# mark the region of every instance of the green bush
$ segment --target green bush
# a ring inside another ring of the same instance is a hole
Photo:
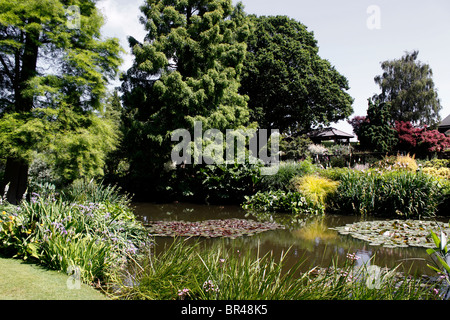
[[[401,216],[409,218],[416,218],[433,216],[436,214],[438,207],[443,201],[443,191],[444,185],[440,180],[428,175],[420,173],[404,171],[394,171],[381,173],[373,170],[365,172],[350,171],[340,176],[340,183],[332,207],[342,213],[394,217]]]
[[[184,167],[178,167],[174,172],[167,190],[171,192],[174,199],[181,201],[199,202],[211,204],[240,204],[244,200],[244,196],[254,194],[259,187],[261,176],[261,168],[264,166],[260,162],[253,164],[247,162],[243,164],[237,163],[232,164],[200,165],[192,165]]]
[[[245,201],[242,205],[243,208],[251,211],[268,212],[275,212],[299,214],[312,215],[323,214],[324,210],[324,206],[320,203],[314,201],[297,192],[279,190],[273,191],[259,192],[252,196],[247,196]]]
[[[290,191],[290,182],[294,177],[299,176],[303,176],[307,174],[311,174],[317,171],[318,167],[315,165],[309,159],[299,162],[281,162],[278,166],[276,174],[272,175],[263,176],[261,182],[261,190],[269,191],[272,190],[279,190]]]

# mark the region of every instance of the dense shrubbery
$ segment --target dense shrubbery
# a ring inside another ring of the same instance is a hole
[[[298,192],[285,191],[281,190],[277,190],[273,191],[259,192],[252,196],[247,196],[245,201],[242,205],[243,208],[253,211],[272,212],[288,212],[296,214],[303,214],[310,215],[321,214],[325,211],[323,205],[312,200]]]
[[[401,216],[411,218],[415,218],[431,216],[435,215],[439,204],[444,201],[445,195],[444,189],[445,183],[426,174],[406,171],[378,172],[374,170],[364,172],[351,172],[341,175],[337,192],[338,196],[333,199],[333,209],[343,213],[382,216]]]
[[[280,165],[278,173],[272,176],[262,177],[262,191],[253,196],[247,196],[244,208],[266,212],[302,212],[310,214],[307,207],[313,212],[325,211],[343,214],[371,215],[375,216],[416,218],[433,216],[437,214],[447,215],[450,193],[450,184],[447,173],[448,168],[435,168],[446,163],[441,160],[427,163],[421,171],[414,157],[408,156],[386,157],[374,165],[372,169],[365,171],[360,171],[348,168],[337,168],[319,169],[308,161],[296,163],[284,163]],[[305,198],[304,202],[299,202],[296,198]],[[321,205],[321,210],[316,207],[317,202]]]
[[[0,247],[3,254],[20,258],[34,260],[49,268],[66,272],[72,270],[77,269],[82,280],[89,282],[105,279],[109,272],[116,267],[120,267],[125,263],[128,254],[136,254],[139,248],[147,244],[148,239],[146,230],[135,218],[134,214],[129,206],[127,197],[118,195],[114,188],[110,187],[95,186],[85,183],[80,186],[76,186],[67,190],[62,197],[51,193],[45,197],[33,192],[30,201],[22,201],[19,206],[3,206],[0,221]]]
[[[202,165],[197,165],[182,167],[177,167],[173,172],[172,178],[167,188],[168,192],[172,194],[172,198],[178,200],[207,203],[212,204],[241,204],[245,196],[253,194],[257,192],[262,178],[261,173],[262,163],[249,164],[248,162],[244,164]]]
[[[290,161],[286,162],[282,162],[278,165],[276,174],[271,175],[267,175],[261,178],[261,190],[279,190],[290,191],[290,183],[293,178],[297,176],[303,176],[307,174],[311,174],[317,171],[318,167],[315,165],[308,159],[300,162],[294,162]]]

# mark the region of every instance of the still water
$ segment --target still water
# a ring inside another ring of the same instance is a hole
[[[369,261],[368,263],[382,267],[394,268],[398,266],[400,271],[411,274],[435,274],[426,265],[431,262],[425,248],[412,247],[406,248],[385,248],[381,246],[370,246],[367,242],[353,238],[349,235],[341,235],[336,231],[327,229],[361,221],[362,218],[357,216],[328,215],[319,221],[315,220],[303,226],[264,232],[250,237],[246,236],[235,239],[203,239],[207,243],[213,243],[217,241],[225,241],[242,252],[259,248],[261,254],[272,252],[275,257],[287,252],[286,266],[293,265],[300,260],[305,271],[313,267],[327,267],[332,265],[333,261],[345,261],[348,254],[355,254],[360,257],[359,263]],[[199,221],[219,219],[256,219],[250,216],[246,217],[246,211],[237,206],[215,206],[181,203],[163,204],[133,203],[137,218],[145,222],[152,221]],[[161,248],[172,241],[172,238],[156,237],[156,245]]]

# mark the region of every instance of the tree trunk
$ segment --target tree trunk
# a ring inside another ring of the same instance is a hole
[[[28,86],[28,81],[37,75],[37,63],[39,47],[39,32],[32,31],[25,34],[25,43],[23,53],[17,52],[16,57],[15,80],[16,78],[15,93],[15,112],[28,112],[32,110],[33,106],[33,96],[24,93]],[[28,183],[28,163],[18,157],[8,157],[5,169],[4,177],[0,187],[1,197],[4,194],[6,185],[9,183],[9,187],[6,198],[7,201],[12,204],[18,204],[21,200],[26,191]],[[21,71],[18,63],[21,59]],[[37,22],[30,20],[28,23]]]
[[[8,158],[6,163],[5,174],[2,182],[0,186],[0,190],[2,197],[4,193],[6,185],[10,184],[9,185],[6,200],[10,203],[15,205],[19,203],[25,193],[27,188],[28,176],[28,164],[22,160],[18,160],[13,158]]]

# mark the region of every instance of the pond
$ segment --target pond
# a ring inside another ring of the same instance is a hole
[[[372,245],[365,241],[357,239],[349,235],[343,235],[334,230],[329,229],[343,226],[357,222],[374,220],[369,218],[364,219],[356,216],[328,215],[321,219],[310,219],[302,226],[266,231],[250,236],[242,236],[235,238],[200,238],[207,244],[212,244],[217,241],[225,241],[227,245],[231,245],[241,251],[258,249],[261,254],[272,252],[276,258],[287,251],[286,263],[287,267],[303,260],[302,268],[306,271],[316,266],[321,267],[329,267],[337,259],[342,262],[346,260],[348,254],[356,254],[360,259],[356,262],[359,264],[370,260],[370,264],[382,267],[394,268],[400,265],[398,270],[410,274],[418,274],[433,275],[434,273],[426,264],[431,262],[424,247],[387,248],[382,246]],[[133,203],[136,217],[146,224],[155,221],[181,221],[190,222],[223,219],[246,219],[257,220],[251,216],[246,216],[247,212],[238,206],[215,206],[181,203],[162,204],[140,203]],[[157,248],[162,248],[174,239],[170,237],[156,237]]]

